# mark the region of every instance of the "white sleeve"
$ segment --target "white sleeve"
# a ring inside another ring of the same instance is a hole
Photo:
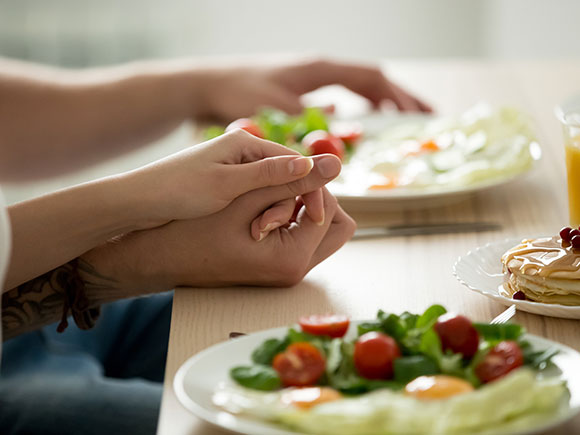
[[[9,221],[4,199],[1,189],[0,192],[0,291],[3,287],[5,278],[6,270],[8,266],[11,246],[11,235]],[[2,328],[0,322],[0,361],[1,359],[2,337]],[[1,305],[2,299],[0,296],[0,321],[1,319],[2,309]]]

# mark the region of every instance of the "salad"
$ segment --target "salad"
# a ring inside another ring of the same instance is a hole
[[[287,146],[305,155],[332,153],[342,159],[345,164],[339,178],[333,182],[333,194],[344,195],[378,192],[395,189],[402,190],[432,190],[451,189],[507,178],[526,171],[541,154],[528,118],[524,113],[513,107],[499,107],[495,109],[482,102],[460,115],[451,117],[415,116],[402,116],[398,118],[381,117],[379,127],[352,121],[340,121],[330,118],[316,108],[307,108],[300,116],[290,116],[275,109],[265,109],[253,117],[236,120],[226,128],[214,126],[205,131],[205,139],[210,139],[234,128],[241,128],[255,135]]]
[[[515,324],[474,323],[464,316],[448,313],[441,305],[433,305],[420,315],[406,312],[400,315],[379,311],[376,320],[351,325],[347,317],[338,315],[303,317],[297,327],[291,327],[283,338],[269,338],[253,351],[251,364],[231,368],[230,376],[236,386],[222,385],[214,394],[213,403],[231,412],[250,415],[263,420],[271,421],[304,433],[323,434],[456,433],[507,432],[529,427],[558,415],[566,406],[569,396],[566,386],[559,378],[545,375],[556,350],[535,351],[527,340],[523,328]]]
[[[226,127],[213,126],[208,128],[204,133],[204,139],[209,140],[233,129],[240,128],[255,136],[282,144],[304,155],[315,155],[327,153],[334,154],[343,161],[348,159],[363,136],[362,126],[356,122],[330,122],[326,115],[320,110],[316,108],[305,108],[302,114],[294,117],[276,109],[264,109],[252,118],[242,118],[234,121]]]

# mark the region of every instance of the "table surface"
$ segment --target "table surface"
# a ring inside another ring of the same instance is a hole
[[[389,76],[433,103],[439,113],[457,113],[482,100],[495,104],[512,104],[523,108],[533,118],[544,153],[542,160],[529,175],[506,186],[479,192],[456,204],[424,210],[348,210],[360,225],[457,221],[499,221],[504,229],[494,232],[402,237],[351,241],[335,254],[311,271],[300,285],[285,289],[232,288],[224,289],[177,289],[175,293],[163,398],[158,433],[176,435],[217,435],[229,433],[203,422],[186,411],[178,402],[172,388],[175,373],[185,360],[208,346],[226,340],[230,331],[250,332],[293,323],[299,316],[311,313],[338,312],[362,319],[374,317],[378,307],[394,312],[410,311],[419,312],[434,303],[441,303],[449,309],[480,321],[489,320],[504,309],[500,304],[465,289],[452,274],[452,267],[458,256],[484,243],[505,238],[554,233],[567,222],[567,209],[564,154],[560,127],[553,114],[554,105],[580,89],[580,61],[523,62],[445,61],[407,61],[385,63]],[[524,325],[529,332],[556,340],[580,351],[579,322],[518,312],[514,320]],[[552,433],[580,433],[580,417],[576,419]]]

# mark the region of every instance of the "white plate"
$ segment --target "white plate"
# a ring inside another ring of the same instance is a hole
[[[212,397],[218,386],[235,384],[229,377],[229,370],[234,366],[250,364],[252,351],[268,338],[283,338],[288,330],[287,326],[258,332],[217,344],[188,359],[179,369],[174,379],[174,389],[178,399],[185,408],[201,419],[225,429],[248,435],[296,435],[297,432],[286,430],[281,426],[240,415],[233,415],[215,406],[212,402]],[[544,431],[560,424],[576,415],[580,409],[580,354],[571,348],[537,336],[527,335],[526,337],[535,349],[540,350],[555,346],[561,351],[552,359],[562,373],[560,375],[566,382],[571,395],[570,402],[570,410],[534,429],[523,433],[529,434]],[[353,338],[356,329],[352,325],[348,335]],[[351,322],[355,325],[361,322]]]
[[[528,169],[518,173],[495,177],[465,186],[441,186],[410,188],[398,188],[387,190],[379,190],[373,191],[358,187],[353,189],[347,184],[336,181],[328,185],[329,190],[340,200],[342,205],[372,206],[403,207],[409,209],[434,207],[460,201],[473,193],[506,184],[526,174],[533,166]],[[369,137],[378,136],[388,128],[411,122],[422,121],[426,122],[436,117],[432,115],[418,114],[396,114],[374,113],[356,118],[356,121],[361,123],[365,132]],[[538,143],[532,142],[528,151],[534,162],[540,160],[542,152]]]
[[[504,280],[502,269],[501,256],[510,248],[521,242],[521,237],[486,244],[471,251],[457,260],[453,269],[454,274],[459,281],[470,289],[493,299],[506,306],[515,305],[518,310],[553,317],[580,319],[580,306],[569,306],[541,303],[524,300],[517,300],[504,296],[499,292]]]

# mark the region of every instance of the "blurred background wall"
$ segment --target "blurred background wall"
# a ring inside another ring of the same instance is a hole
[[[580,29],[580,0],[294,0],[290,2],[265,0],[0,0],[0,55],[71,66],[113,63],[136,58],[194,55],[213,55],[273,52],[301,52],[320,53],[352,58],[368,58],[483,57],[496,59],[577,57],[579,53]]]
[[[288,2],[267,0],[0,0],[0,56],[10,57],[72,67],[112,64],[130,60],[155,57],[194,56],[269,53],[273,52],[322,54],[354,59],[401,58],[408,59],[469,58],[500,59],[546,59],[579,57],[580,27],[580,0],[295,0]],[[74,174],[52,179],[3,187],[9,202],[13,202],[72,184],[133,168],[182,148],[192,141],[191,131],[182,128],[161,143],[151,145],[136,152]]]

